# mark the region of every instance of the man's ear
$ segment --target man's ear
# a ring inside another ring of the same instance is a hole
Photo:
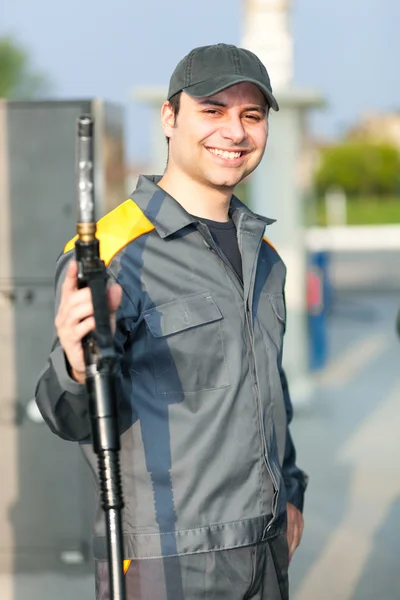
[[[169,138],[171,137],[173,129],[175,125],[175,114],[173,109],[169,101],[167,101],[162,105],[161,112],[161,123],[163,130],[165,136]]]

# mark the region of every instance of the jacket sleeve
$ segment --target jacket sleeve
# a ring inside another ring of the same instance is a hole
[[[43,418],[53,433],[66,440],[79,441],[88,437],[90,433],[90,426],[87,407],[88,401],[85,386],[78,383],[69,375],[67,359],[55,334],[52,345],[52,349],[45,367],[39,377],[35,391],[35,399]],[[69,260],[74,256],[72,251],[61,256],[57,263],[55,279],[55,312],[57,312],[61,296],[61,290]]]
[[[296,466],[296,452],[290,430],[290,424],[293,418],[293,408],[290,396],[288,383],[286,375],[282,365],[282,352],[281,352],[279,364],[280,364],[280,377],[287,419],[287,426],[285,448],[282,470],[288,501],[302,511],[304,506],[304,496],[308,482],[308,475]],[[286,314],[286,306],[285,295],[283,291],[283,295]],[[286,324],[284,327],[284,334],[286,329]]]
[[[289,426],[293,417],[293,410],[290,398],[287,379],[283,368],[281,366],[280,373],[281,381],[284,400],[287,418],[287,425],[285,451],[282,470],[288,501],[297,507],[301,511],[303,511],[304,501],[304,496],[308,482],[308,476],[296,466],[296,450],[291,435]]]
[[[52,349],[45,367],[39,377],[36,385],[35,394],[36,403],[43,418],[53,433],[64,439],[72,441],[81,441],[89,437],[91,433],[90,421],[88,414],[88,397],[85,386],[75,381],[69,374],[68,362],[59,341],[55,334]],[[61,289],[65,276],[67,265],[74,256],[74,252],[72,251],[61,256],[57,264],[55,280],[55,312],[57,312],[61,297]],[[123,335],[120,329],[116,335],[117,354],[121,354],[120,350],[123,346]]]
[[[65,355],[57,339],[56,340],[45,367],[39,377],[35,391],[36,402],[43,418],[53,433],[64,439],[72,441],[80,441],[90,436],[90,425],[87,408],[88,400],[85,387],[74,380],[69,376]]]

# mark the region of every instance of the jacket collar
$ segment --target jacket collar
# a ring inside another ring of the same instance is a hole
[[[277,221],[275,220],[256,213],[252,211],[241,201],[234,195],[232,195],[230,206],[230,211],[232,212],[239,211],[245,214],[252,219],[256,219],[263,222],[267,225],[273,224]]]
[[[154,226],[160,237],[165,238],[188,226],[197,222],[195,218],[188,213],[177,201],[161,188],[157,185],[163,176],[157,175],[146,176],[141,174],[138,180],[137,187],[130,198],[137,204],[144,214]],[[264,217],[253,212],[233,194],[231,201],[231,212],[241,211],[245,213],[250,218],[262,221],[268,225],[276,221],[275,220]]]

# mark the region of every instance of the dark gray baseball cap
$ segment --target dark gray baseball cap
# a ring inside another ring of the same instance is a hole
[[[280,110],[278,104],[273,94],[269,76],[265,67],[258,57],[251,51],[231,45],[220,43],[219,44],[195,48],[179,62],[172,75],[170,81],[167,100],[182,90],[194,98],[202,98],[211,96],[237,83],[248,82],[255,84],[263,93],[270,107],[276,111]]]

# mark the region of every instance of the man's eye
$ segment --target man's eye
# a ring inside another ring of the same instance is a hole
[[[260,117],[258,115],[254,115],[250,114],[245,116],[247,117],[246,118],[252,121],[256,121],[254,122],[260,121]]]
[[[208,109],[204,112],[207,114],[218,114],[218,111],[214,109]]]

